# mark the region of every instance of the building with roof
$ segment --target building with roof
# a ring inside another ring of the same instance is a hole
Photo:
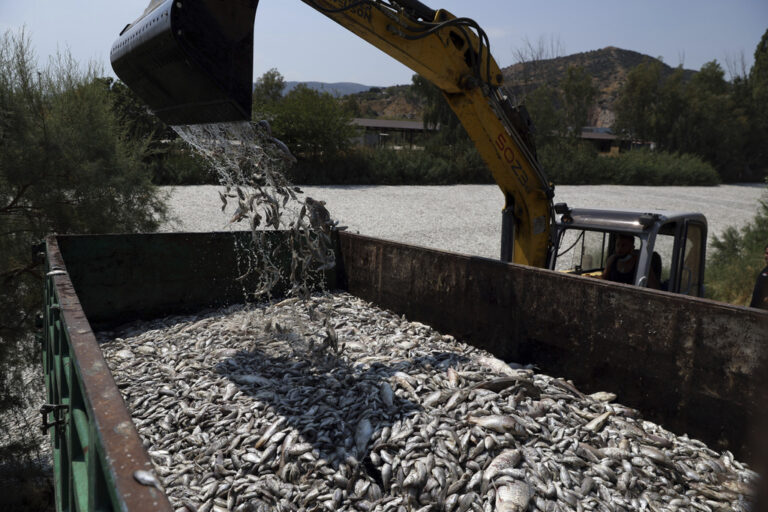
[[[427,128],[423,121],[392,120],[378,119],[354,118],[351,124],[362,129],[362,133],[352,141],[355,143],[369,147],[375,147],[384,145],[403,146],[414,147],[414,142],[418,142],[420,136],[428,132],[437,130],[433,127]]]

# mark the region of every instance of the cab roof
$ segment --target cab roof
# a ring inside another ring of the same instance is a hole
[[[573,221],[564,223],[562,216],[558,222],[559,225],[571,228],[604,230],[633,233],[641,233],[648,230],[651,225],[656,224],[662,226],[667,223],[691,220],[707,225],[706,219],[702,213],[655,210],[639,211],[626,211],[580,208],[571,208],[568,214]]]

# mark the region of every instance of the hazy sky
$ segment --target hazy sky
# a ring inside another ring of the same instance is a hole
[[[738,58],[743,52],[748,67],[752,65],[754,49],[768,26],[768,0],[644,0],[631,2],[624,0],[542,0],[535,2],[511,0],[424,0],[430,7],[447,9],[456,15],[474,18],[489,35],[493,54],[501,67],[515,63],[515,50],[521,48],[525,39],[537,44],[540,39],[560,41],[565,54],[615,46],[663,58],[668,65],[676,66],[682,62],[687,69],[699,69],[703,63],[716,58],[725,67],[726,58]],[[289,81],[355,82],[370,85],[388,85],[410,83],[412,72],[298,0],[261,0],[255,22],[254,78],[274,67]],[[68,48],[78,62],[96,60],[109,72],[109,49],[121,29],[140,15],[150,0],[0,0],[0,32],[26,26],[41,62],[60,48]]]

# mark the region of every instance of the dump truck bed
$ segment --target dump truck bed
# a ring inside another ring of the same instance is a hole
[[[495,261],[409,246],[342,232],[338,234],[336,271],[325,274],[327,288],[340,289],[488,351],[503,360],[534,363],[546,373],[571,379],[583,392],[610,390],[618,395],[618,400],[672,431],[700,438],[716,449],[728,448],[740,456],[749,456],[750,426],[760,398],[762,372],[766,362],[764,317],[759,311],[628,286],[618,285]],[[242,283],[238,282],[234,237],[250,237],[249,233],[55,236],[47,240],[46,342],[44,356],[50,403],[66,405],[60,425],[52,429],[58,490],[66,509],[85,503],[134,510],[169,506],[159,489],[137,482],[151,465],[91,329],[109,328],[138,318],[151,318],[242,302]]]

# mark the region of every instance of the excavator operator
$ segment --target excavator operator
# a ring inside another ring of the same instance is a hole
[[[639,253],[635,248],[635,237],[629,234],[617,233],[615,237],[614,253],[606,260],[606,265],[600,278],[604,280],[628,284],[634,284],[639,258]],[[660,280],[661,276],[662,262],[659,253],[653,252],[651,260],[651,267],[648,277],[648,287],[655,289],[665,289]]]
[[[638,260],[638,256],[634,249],[634,236],[619,233],[615,237],[615,248],[614,252],[608,259],[600,279],[627,284],[633,284]]]

